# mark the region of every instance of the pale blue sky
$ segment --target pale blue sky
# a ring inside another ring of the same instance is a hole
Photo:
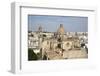
[[[38,27],[41,25],[44,31],[52,32],[56,32],[57,30],[58,27],[59,29],[60,24],[63,24],[64,28],[66,32],[87,32],[88,30],[88,17],[82,17],[76,16],[78,17],[74,16],[50,16],[36,15],[28,15],[28,30],[35,31],[37,31]]]

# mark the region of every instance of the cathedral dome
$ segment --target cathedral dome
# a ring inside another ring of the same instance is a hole
[[[57,34],[61,34],[61,35],[65,34],[65,30],[64,29],[63,24],[60,24],[60,26],[57,31]]]

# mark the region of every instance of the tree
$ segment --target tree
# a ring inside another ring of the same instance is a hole
[[[38,60],[38,58],[36,54],[34,53],[33,49],[28,48],[28,60]]]

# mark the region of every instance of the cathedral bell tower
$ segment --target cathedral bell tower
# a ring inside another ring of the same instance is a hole
[[[57,31],[58,39],[59,37],[62,41],[65,33],[65,31],[63,25],[64,24],[60,24],[60,26]]]
[[[57,31],[57,35],[58,43],[58,48],[62,49],[63,47],[63,42],[62,44],[65,33],[65,31],[63,25],[64,24],[60,24],[60,26]]]

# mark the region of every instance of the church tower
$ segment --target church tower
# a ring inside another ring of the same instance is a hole
[[[63,25],[64,24],[60,24],[60,26],[57,31],[57,35],[59,35],[57,37],[62,40],[63,40],[64,34],[65,36],[65,31]]]
[[[65,31],[63,25],[64,24],[60,24],[60,26],[57,31],[57,34],[62,35],[66,34],[65,33]]]
[[[63,43],[62,43],[64,38],[65,32],[63,25],[64,24],[60,24],[60,26],[57,31],[57,37],[58,43],[58,47],[62,49],[63,45]]]
[[[42,32],[42,26],[39,26],[38,28],[38,32]]]

